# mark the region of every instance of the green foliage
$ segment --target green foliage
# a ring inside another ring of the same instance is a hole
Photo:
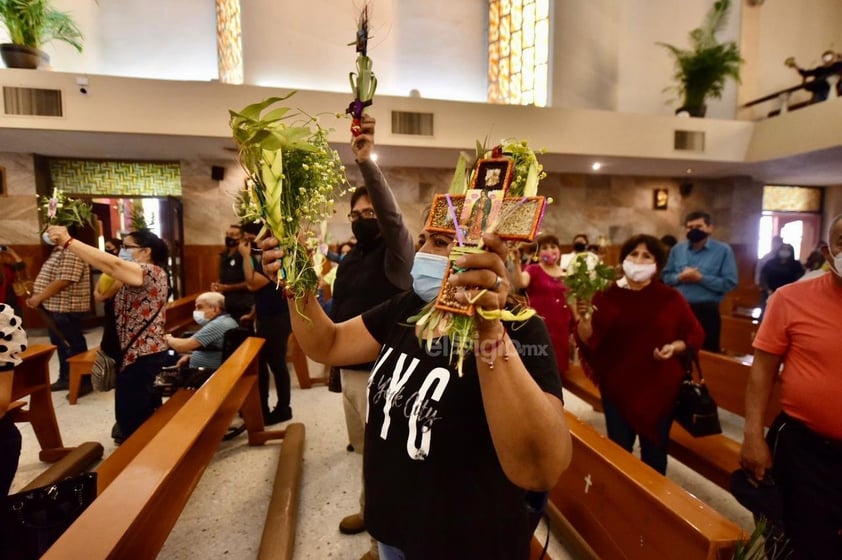
[[[340,194],[347,181],[338,153],[328,144],[328,131],[320,126],[317,118],[286,107],[272,107],[292,96],[293,92],[283,97],[271,97],[238,111],[229,111],[233,137],[239,148],[239,160],[245,171],[249,202],[257,211],[247,209],[239,217],[264,223],[278,240],[285,252],[280,277],[296,298],[302,298],[316,289],[319,280],[309,255],[319,242],[312,229],[332,214],[335,197]]]
[[[44,224],[44,230],[48,225],[77,226],[82,227],[86,225],[92,226],[94,218],[91,205],[83,201],[69,198],[60,189],[54,189],[50,197],[42,196],[39,201],[39,213]]]
[[[571,292],[569,299],[573,301],[583,301],[588,303],[588,315],[592,312],[591,300],[595,294],[608,288],[615,277],[613,268],[603,263],[596,254],[588,252],[577,254],[568,265],[564,282]]]
[[[138,200],[133,200],[132,203],[131,214],[130,219],[132,231],[136,231],[147,230],[151,224],[147,222],[142,204],[142,202]]]
[[[787,539],[771,537],[772,541],[767,545],[766,539],[770,538],[769,533],[769,522],[765,517],[761,517],[757,521],[754,531],[747,539],[738,541],[732,560],[784,560],[789,557],[791,550]]]
[[[689,35],[691,48],[685,49],[661,42],[657,44],[666,48],[675,60],[675,72],[673,76],[677,83],[672,88],[682,99],[683,107],[691,109],[702,108],[707,97],[720,98],[728,78],[740,81],[740,66],[742,62],[737,44],[733,41],[719,43],[715,35],[726,26],[732,0],[717,0],[706,15],[703,25],[691,31]]]
[[[82,52],[82,44],[83,36],[80,29],[67,13],[56,10],[51,4],[50,0],[0,0],[0,20],[7,28],[11,41],[15,44],[39,49],[45,44],[54,40],[65,42],[74,47],[78,52]]]

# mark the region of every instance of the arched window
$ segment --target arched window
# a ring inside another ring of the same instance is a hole
[[[488,79],[488,100],[492,103],[546,106],[548,99],[549,47],[549,24],[550,0],[489,0]]]

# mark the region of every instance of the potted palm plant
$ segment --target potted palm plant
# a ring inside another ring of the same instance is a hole
[[[726,25],[731,5],[731,0],[717,0],[706,15],[702,26],[691,31],[689,35],[691,48],[686,49],[660,42],[656,44],[665,47],[675,59],[675,79],[677,84],[666,89],[678,93],[683,105],[675,112],[687,111],[691,116],[703,117],[706,111],[706,98],[721,98],[727,79],[732,78],[739,83],[741,59],[738,46],[735,41],[718,42],[716,36]]]
[[[0,55],[8,68],[28,68],[33,69],[50,62],[47,54],[40,50],[42,45],[54,40],[66,42],[81,53],[83,36],[79,28],[69,15],[54,8],[49,0],[0,0],[0,20],[6,27],[11,43],[0,44]]]

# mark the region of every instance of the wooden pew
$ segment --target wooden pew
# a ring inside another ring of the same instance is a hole
[[[720,347],[727,353],[733,355],[752,355],[754,351],[752,343],[760,322],[752,318],[722,315],[721,322]]]
[[[603,559],[640,559],[713,560],[729,557],[742,532],[739,527],[668,479],[646,465],[570,413],[565,412],[573,443],[573,461],[550,493],[550,504],[559,510],[593,550]]]
[[[166,308],[165,331],[170,334],[176,335],[188,328],[196,325],[192,317],[196,297],[200,294],[192,294],[168,303]],[[68,358],[69,370],[69,383],[68,400],[70,405],[77,404],[83,376],[89,375],[96,358],[98,346]]]
[[[731,472],[739,468],[739,456],[741,443],[723,434],[695,438],[675,422],[671,428],[669,454],[722,488],[729,489]],[[738,358],[700,351],[700,364],[709,390],[719,407],[739,416],[745,416],[745,391],[751,367],[751,357]],[[572,363],[569,373],[563,377],[564,387],[595,407],[600,401],[599,390],[584,374],[580,366]],[[775,383],[765,421],[768,427],[780,411],[780,383]]]
[[[238,410],[244,418],[250,445],[259,445],[273,439],[284,438],[285,430],[265,431],[257,387],[258,357],[264,340],[250,337],[232,354],[201,388],[195,391],[179,391],[98,468],[100,494],[42,558],[49,559],[80,558],[153,558],[157,555]],[[284,463],[300,469],[301,459]],[[303,451],[303,444],[293,444],[292,451]],[[287,428],[296,432],[304,429],[292,424]],[[291,517],[285,523],[294,523],[294,511],[290,511]],[[297,481],[297,476],[290,476],[289,481]]]
[[[20,355],[23,361],[14,369],[12,393],[12,405],[9,411],[10,418],[17,423],[27,422],[31,424],[41,448],[39,459],[46,462],[56,462],[74,448],[64,446],[53,407],[50,384],[49,362],[56,349],[53,345],[38,344],[31,346]],[[28,406],[21,400],[28,397]]]

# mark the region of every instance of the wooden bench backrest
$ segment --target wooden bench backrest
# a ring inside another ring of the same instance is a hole
[[[49,370],[49,361],[56,350],[55,346],[47,344],[36,344],[29,347],[19,355],[23,362],[14,368],[12,395],[13,401],[29,395],[35,389],[45,384],[50,385]]]
[[[559,509],[593,549],[603,558],[702,560],[713,560],[730,551],[742,534],[739,527],[668,479],[659,474],[567,411],[566,416],[573,440],[573,462],[550,493],[551,502]]]
[[[752,342],[756,333],[758,327],[758,323],[751,319],[747,318],[722,315],[721,320],[720,347],[730,354],[743,355],[749,355],[753,354]]]
[[[733,357],[702,351],[699,354],[699,361],[707,387],[719,407],[742,417],[745,417],[745,401],[746,389],[751,369],[751,360]],[[780,411],[780,383],[776,382],[773,386],[765,421],[768,427]]]
[[[88,508],[43,557],[47,559],[86,558],[152,558],[157,555],[201,476],[216,450],[231,420],[246,398],[255,388],[259,353],[264,340],[250,337],[240,347],[188,401],[182,404],[171,418],[119,473]]]
[[[177,334],[182,330],[194,324],[192,313],[195,306],[195,300],[199,294],[197,293],[188,295],[168,303],[166,308],[165,329],[167,333]]]

